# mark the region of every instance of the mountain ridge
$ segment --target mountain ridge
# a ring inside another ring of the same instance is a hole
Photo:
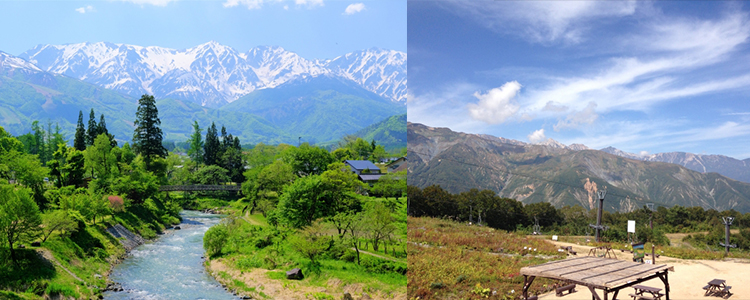
[[[245,52],[211,41],[194,47],[180,50],[155,46],[143,46],[103,42],[56,45],[39,45],[22,53],[20,57],[36,65],[43,70],[65,75],[92,83],[135,97],[145,94],[152,94],[159,98],[169,97],[196,102],[204,106],[219,107],[232,102],[254,91],[275,87],[302,76],[332,75],[355,82],[366,89],[395,102],[406,103],[406,52],[373,48],[348,53],[332,59],[323,60],[319,59],[309,60],[279,46],[256,46]]]
[[[734,180],[716,173],[700,173],[675,164],[630,159],[597,150],[575,150],[522,143],[505,143],[502,138],[489,139],[481,135],[455,132],[447,128],[437,128],[415,123],[407,123],[407,137],[409,161],[409,184],[423,188],[436,183],[452,193],[460,193],[472,188],[494,190],[499,196],[517,199],[524,203],[549,202],[557,207],[568,205],[580,205],[589,209],[594,208],[597,191],[606,188],[611,194],[605,202],[605,209],[612,211],[628,211],[642,207],[649,203],[665,206],[701,206],[707,209],[750,211],[750,184]]]

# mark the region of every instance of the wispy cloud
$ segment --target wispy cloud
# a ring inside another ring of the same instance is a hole
[[[227,8],[239,6],[243,6],[250,10],[260,9],[264,7],[264,5],[271,4],[275,4],[285,2],[285,0],[226,0],[222,5]],[[317,6],[324,6],[324,0],[293,0],[297,7],[302,7],[313,8]],[[289,10],[289,5],[285,4],[282,8],[285,10]]]
[[[343,14],[347,15],[351,15],[362,11],[366,9],[365,5],[362,3],[355,3],[347,6],[344,13]]]
[[[157,6],[165,6],[171,2],[174,2],[178,0],[119,0],[125,2],[129,2],[141,5],[145,5],[145,4]]]
[[[604,2],[594,1],[456,1],[445,1],[449,10],[459,13],[467,14],[482,25],[493,30],[503,33],[519,35],[528,40],[545,44],[562,42],[563,43],[578,43],[585,39],[584,35],[591,21],[631,15],[636,11],[636,1],[608,1]]]
[[[89,5],[87,6],[81,7],[74,10],[82,14],[93,12],[95,12],[95,10],[93,6]]]

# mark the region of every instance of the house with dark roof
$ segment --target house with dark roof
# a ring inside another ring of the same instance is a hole
[[[400,157],[387,164],[386,166],[388,174],[389,173],[393,173],[398,172],[404,170],[406,170],[407,162],[407,158],[405,157]]]
[[[364,182],[370,184],[374,184],[382,175],[380,168],[375,165],[371,162],[366,160],[345,160],[344,163],[345,165],[349,166],[351,171],[357,174],[359,179]]]

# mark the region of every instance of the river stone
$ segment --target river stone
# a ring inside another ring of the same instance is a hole
[[[354,300],[354,299],[350,293],[349,292],[345,292],[343,296],[342,300]]]
[[[295,268],[291,270],[286,272],[286,275],[287,279],[291,279],[300,280],[304,278],[302,271],[298,268]]]
[[[175,230],[179,230],[182,228],[179,226],[175,226],[174,228]]]

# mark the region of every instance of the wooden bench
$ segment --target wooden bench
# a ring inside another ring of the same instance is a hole
[[[556,289],[556,295],[557,297],[561,297],[576,292],[575,288],[576,286],[576,284],[570,284],[565,286],[557,288]],[[565,291],[569,292],[566,294],[564,294]]]
[[[629,294],[629,296],[633,297],[634,300],[653,300],[660,299],[663,294],[658,294],[658,297],[652,297],[648,295],[643,295]]]

